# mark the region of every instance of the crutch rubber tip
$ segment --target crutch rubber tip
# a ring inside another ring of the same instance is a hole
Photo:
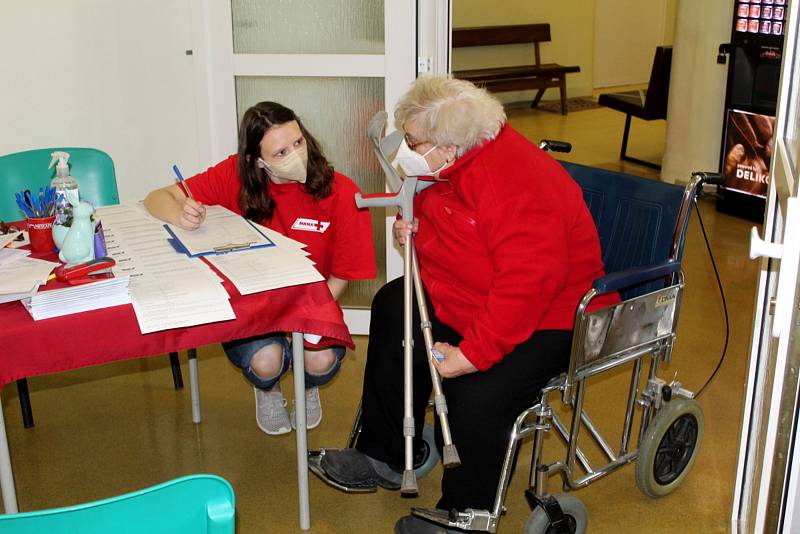
[[[443,447],[442,460],[444,468],[452,468],[457,467],[461,465],[460,458],[457,451],[455,444],[450,444]]]
[[[400,492],[403,497],[414,497],[418,495],[418,487],[416,478],[416,474],[414,470],[404,470],[403,475]]]

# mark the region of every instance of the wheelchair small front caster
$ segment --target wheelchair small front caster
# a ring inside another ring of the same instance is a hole
[[[566,525],[566,531],[570,534],[585,534],[588,520],[587,511],[583,503],[575,496],[564,494],[553,495],[553,497],[560,507],[564,517]],[[550,518],[542,506],[536,506],[529,516],[524,529],[524,534],[550,534],[556,532],[553,528]]]
[[[639,447],[639,454],[636,466],[636,482],[642,492],[651,497],[659,497],[669,494],[681,484],[691,468],[698,453],[704,430],[704,418],[702,408],[696,400],[674,395],[671,401],[664,403],[645,431]]]

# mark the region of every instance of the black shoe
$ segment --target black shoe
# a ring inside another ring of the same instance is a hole
[[[326,475],[339,484],[346,487],[357,489],[368,489],[373,488],[377,485],[390,490],[397,490],[401,488],[402,475],[392,470],[386,463],[376,460],[353,448],[344,449],[327,449],[319,464]]]
[[[412,515],[401,517],[396,523],[394,529],[395,534],[457,534],[463,532],[462,530],[450,529],[438,524],[433,523]]]

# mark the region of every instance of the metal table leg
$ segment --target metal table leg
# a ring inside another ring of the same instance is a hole
[[[0,487],[1,488],[5,514],[12,514],[18,513],[18,506],[17,502],[9,449],[2,407],[2,400],[0,400]]]
[[[198,373],[197,354],[196,349],[189,349],[188,354],[188,359],[190,379],[190,387],[192,407],[192,421],[195,423],[201,423],[201,415],[199,391],[199,382]]]
[[[310,529],[310,513],[308,479],[307,450],[307,433],[306,410],[303,333],[292,332],[293,360],[293,370],[295,397],[297,466],[299,501],[300,529],[305,530]]]

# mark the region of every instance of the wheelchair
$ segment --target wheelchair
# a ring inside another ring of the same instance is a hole
[[[492,510],[445,510],[412,508],[412,513],[443,526],[496,533],[509,487],[513,466],[521,441],[530,437],[533,441],[530,481],[525,496],[532,510],[524,529],[525,534],[585,533],[588,515],[582,502],[570,493],[552,494],[548,491],[549,476],[560,475],[564,491],[578,490],[631,462],[636,462],[636,484],[649,497],[667,496],[685,480],[697,456],[704,431],[703,411],[693,394],[675,380],[667,382],[657,376],[660,364],[671,360],[684,284],[680,265],[691,209],[704,183],[717,184],[722,179],[716,174],[695,172],[687,186],[683,187],[570,163],[561,163],[581,187],[599,232],[604,263],[609,274],[596,281],[578,305],[568,372],[552,379],[542,391],[539,401],[519,415],[512,428]],[[584,408],[587,379],[629,364],[632,368],[620,445],[616,449],[601,435]],[[554,430],[566,446],[564,460],[543,463],[544,435]],[[580,445],[584,430],[609,461],[603,465],[593,467]],[[586,312],[592,300],[614,290],[622,296],[617,305]],[[553,409],[553,403],[558,396],[571,415],[568,425]],[[635,445],[632,439],[636,406],[641,408],[641,420]],[[639,388],[644,363],[648,363],[646,386]]]
[[[684,286],[681,261],[691,210],[704,183],[721,184],[722,176],[710,173],[694,173],[685,187],[562,161],[562,166],[581,187],[598,231],[606,276],[594,282],[577,307],[568,372],[553,378],[541,392],[540,399],[518,416],[512,427],[492,510],[448,510],[412,508],[412,513],[445,527],[496,533],[520,443],[530,437],[533,441],[530,481],[525,496],[532,510],[525,526],[525,534],[584,534],[588,515],[580,500],[568,493],[552,494],[548,491],[549,476],[559,474],[565,491],[578,490],[629,463],[636,461],[636,482],[641,491],[652,498],[669,494],[683,482],[695,461],[703,435],[703,410],[692,394],[674,379],[668,383],[657,376],[660,363],[670,362]],[[584,409],[587,379],[629,364],[632,368],[620,445],[616,450],[605,440]],[[391,187],[400,192],[400,181],[385,155],[395,151],[401,137],[397,132],[381,138],[386,116],[379,113],[372,119],[368,133]],[[412,465],[416,478],[426,475],[438,461],[432,428],[426,424],[422,437],[430,454]],[[545,435],[553,430],[566,443],[565,459],[545,464],[542,453]],[[376,491],[372,488],[349,488],[328,477],[320,464],[326,450],[309,451],[309,469],[328,484],[346,492]],[[595,468],[579,445],[583,428],[609,462]],[[609,292],[620,293],[621,303],[587,312],[594,298]],[[544,139],[538,147],[556,152],[570,152],[570,144]],[[567,425],[553,409],[553,401],[558,395],[572,417]],[[360,430],[360,406],[347,445],[353,448]],[[636,406],[642,409],[636,444],[632,442]],[[649,362],[646,385],[639,390],[644,361]],[[413,195],[414,187],[404,194]]]

